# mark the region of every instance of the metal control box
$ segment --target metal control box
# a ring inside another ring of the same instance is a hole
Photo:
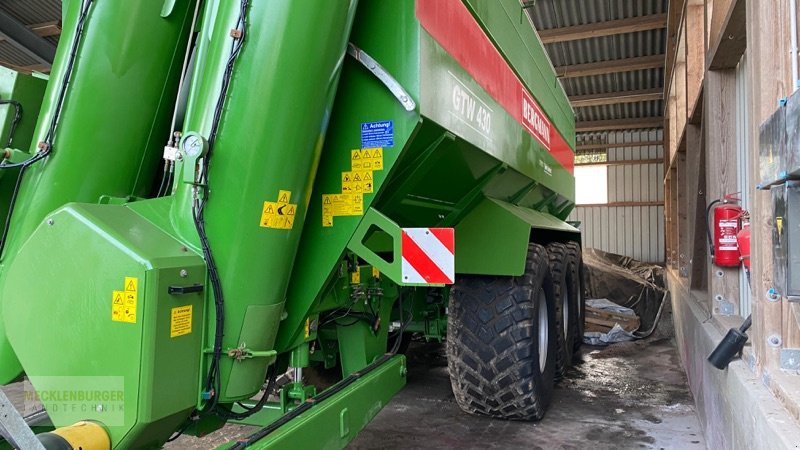
[[[774,282],[777,293],[791,301],[800,301],[800,181],[790,181],[771,188],[774,208],[774,213],[772,235],[772,245],[774,262],[773,273]]]

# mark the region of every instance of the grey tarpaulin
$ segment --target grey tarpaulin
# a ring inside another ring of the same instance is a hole
[[[665,273],[663,267],[635,260],[635,259],[594,249],[584,249],[583,256],[586,271],[584,275],[586,279],[586,298],[605,298],[620,305],[633,309],[640,318],[641,324],[639,331],[647,331],[653,329],[658,320],[660,311],[663,303],[668,302],[667,292],[665,288]]]

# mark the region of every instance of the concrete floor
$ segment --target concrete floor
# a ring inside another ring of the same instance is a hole
[[[620,343],[604,348],[587,347],[584,351],[584,362],[576,366],[556,388],[551,407],[545,418],[538,423],[500,421],[465,414],[456,406],[450,387],[443,346],[434,344],[415,344],[410,348],[408,384],[348,447],[354,450],[379,449],[481,448],[572,449],[706,449],[703,435],[673,341],[663,340]],[[165,447],[171,449],[209,449],[251,433],[253,427],[227,426],[223,430],[201,439],[183,437]],[[13,397],[21,400],[21,389],[4,387]]]
[[[426,345],[414,348],[409,353],[409,374],[407,386],[350,445],[351,449],[497,448],[556,449],[635,449],[639,448],[672,449],[706,449],[703,436],[673,340],[613,344],[607,348],[587,347],[584,351],[584,362],[571,370],[567,378],[557,385],[550,410],[541,422],[535,423],[501,421],[467,415],[458,408],[452,396],[442,345]]]

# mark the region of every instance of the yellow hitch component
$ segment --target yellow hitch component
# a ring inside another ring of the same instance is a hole
[[[72,449],[93,450],[111,450],[111,443],[109,435],[101,425],[95,422],[86,421],[82,421],[67,427],[59,428],[53,431],[52,434],[56,434],[68,442]]]

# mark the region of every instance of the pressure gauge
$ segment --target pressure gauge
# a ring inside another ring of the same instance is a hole
[[[185,134],[182,141],[182,149],[188,159],[196,159],[203,156],[206,152],[208,148],[208,144],[205,138],[196,132],[190,132]]]

